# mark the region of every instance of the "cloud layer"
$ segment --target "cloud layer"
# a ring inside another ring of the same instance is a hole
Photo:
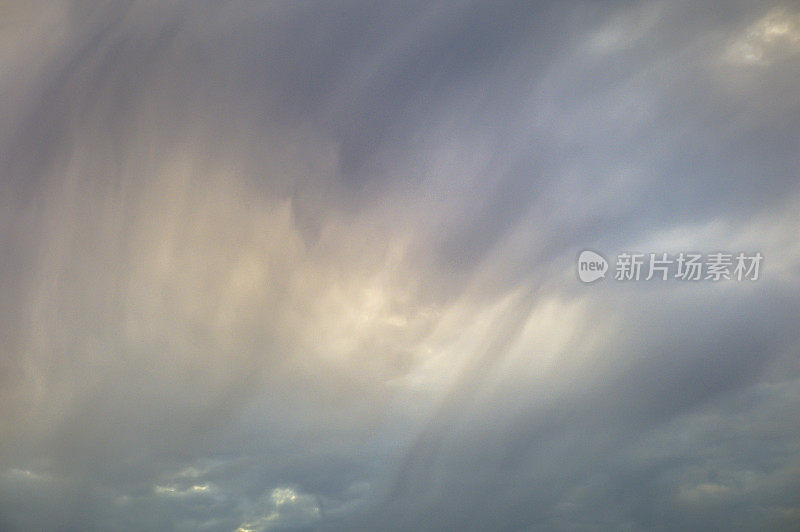
[[[0,528],[11,530],[554,530],[793,529],[800,526],[800,240],[800,163],[800,9],[792,3],[630,1],[619,5],[578,2],[354,2],[99,3],[0,4],[0,437]],[[578,282],[574,261],[583,248],[605,252],[761,252],[764,268],[756,282]]]

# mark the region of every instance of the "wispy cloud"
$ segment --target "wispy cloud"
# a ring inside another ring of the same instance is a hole
[[[584,2],[177,3],[6,3],[0,9],[0,456],[0,529],[89,528],[127,530],[420,529],[790,529],[800,523],[798,428],[800,247],[797,240],[800,41],[800,12],[794,4],[635,2],[625,7]],[[582,249],[604,252],[758,251],[764,254],[763,274],[755,283],[579,283],[573,268]]]

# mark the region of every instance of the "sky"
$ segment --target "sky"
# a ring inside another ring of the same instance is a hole
[[[0,529],[72,531],[473,530],[800,530],[800,4],[795,2],[707,1],[279,1],[0,2]],[[674,260],[682,254],[764,257],[748,279],[645,278],[651,253]],[[577,259],[587,249],[607,260],[605,277],[582,283]],[[642,279],[619,279],[620,254],[643,254]]]

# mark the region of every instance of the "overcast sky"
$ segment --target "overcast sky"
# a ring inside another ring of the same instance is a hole
[[[799,530],[800,518],[800,4],[768,1],[478,2],[26,2],[0,1],[0,529],[9,531],[534,530]],[[623,252],[763,255],[757,280],[615,280],[616,256]],[[606,277],[588,285],[578,280],[576,259],[584,248],[597,251],[610,261]]]

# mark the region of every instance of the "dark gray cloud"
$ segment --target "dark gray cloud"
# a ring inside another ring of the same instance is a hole
[[[657,2],[493,2],[53,3],[34,8],[18,1],[0,5],[0,339],[0,528],[12,530],[551,530],[796,529],[800,524],[800,413],[798,190],[800,8],[793,3]],[[612,257],[619,252],[762,252],[764,269],[756,282],[603,281],[585,286],[575,278],[575,258],[587,247]]]

